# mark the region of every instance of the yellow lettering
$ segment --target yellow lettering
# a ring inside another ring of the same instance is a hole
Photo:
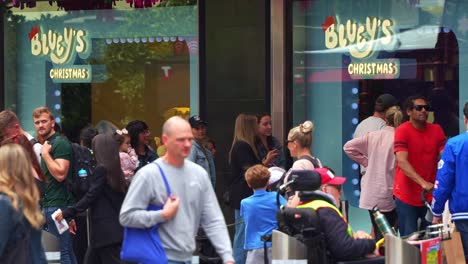
[[[347,41],[345,37],[344,38],[345,34],[345,26],[343,25],[339,25],[338,29],[339,45],[341,47],[346,47],[347,45]]]
[[[41,42],[39,40],[39,34],[36,34],[31,40],[31,51],[32,55],[36,56],[40,55],[42,50],[41,47]]]
[[[48,38],[47,38],[49,46],[52,52],[55,50],[56,46],[57,42],[56,44],[56,39],[57,37],[55,33],[53,33],[50,29],[48,32]]]
[[[386,19],[382,21],[382,32],[384,36],[381,39],[381,43],[384,45],[389,45],[392,40],[393,33],[392,30],[393,23],[391,20],[387,19]]]
[[[80,53],[85,51],[86,47],[83,37],[85,36],[85,32],[82,30],[78,30],[76,36],[77,45],[76,48],[76,52]]]
[[[356,23],[352,23],[351,19],[350,21],[349,19],[346,24],[347,37],[350,43],[354,43],[356,39]]]
[[[49,47],[47,45],[47,38],[46,34],[42,34],[41,37],[42,52],[44,55],[48,55],[49,53]]]
[[[332,49],[337,47],[338,41],[338,36],[334,30],[334,25],[331,25],[325,32],[325,45],[328,49]]]

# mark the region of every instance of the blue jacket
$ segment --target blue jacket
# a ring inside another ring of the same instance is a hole
[[[449,207],[453,221],[468,219],[468,201],[466,197],[468,197],[468,133],[464,133],[448,140],[444,149],[441,159],[438,164],[438,168],[433,195],[434,199],[432,208],[435,216],[440,217],[444,209],[445,202],[449,199]]]
[[[188,157],[187,158],[191,161],[203,167],[209,175],[213,188],[215,188],[216,184],[216,173],[213,155],[212,154],[208,149],[203,146],[198,144],[195,140],[192,140],[192,146],[191,151]]]

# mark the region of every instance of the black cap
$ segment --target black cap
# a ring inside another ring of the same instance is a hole
[[[398,101],[397,100],[393,95],[389,94],[381,94],[377,99],[375,103],[375,111],[379,112],[383,112],[385,111],[389,108],[393,106],[397,105]]]
[[[206,126],[207,126],[207,122],[201,119],[198,115],[195,115],[189,118],[189,122],[192,128],[195,128],[202,124]]]
[[[292,170],[289,175],[287,179],[289,185],[289,189],[293,191],[313,191],[319,189],[322,181],[321,176],[317,171],[313,170]]]

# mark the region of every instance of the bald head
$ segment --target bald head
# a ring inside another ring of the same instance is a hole
[[[177,166],[182,166],[186,157],[190,154],[190,149],[191,151],[193,137],[190,125],[186,120],[178,116],[175,116],[170,118],[164,123],[163,128],[162,140],[165,147],[167,151],[165,156],[168,163]]]
[[[170,118],[169,118],[163,125],[162,131],[163,135],[171,135],[174,131],[178,131],[182,128],[186,127],[190,127],[190,124],[186,120],[179,116],[174,116]]]

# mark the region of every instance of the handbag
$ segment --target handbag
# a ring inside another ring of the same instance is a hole
[[[168,262],[166,254],[161,242],[158,232],[159,223],[154,226],[149,228],[138,228],[124,227],[124,237],[120,254],[121,260],[140,263],[166,264]],[[171,190],[165,175],[160,165],[155,162],[152,162],[158,166],[160,173],[164,181],[168,198],[171,194]],[[152,211],[161,210],[164,206],[149,205],[147,209]]]

